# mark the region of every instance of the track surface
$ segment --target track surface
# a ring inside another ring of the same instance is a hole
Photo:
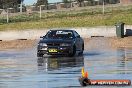
[[[34,48],[22,50],[12,50],[0,51],[0,88],[70,88],[79,88],[77,87],[81,88],[79,83],[78,80],[79,76],[81,76],[81,69],[84,65],[85,69],[89,72],[89,78],[92,79],[128,79],[132,80],[132,49],[118,48],[120,49],[110,49],[109,46],[104,38],[98,39],[94,38],[96,39],[91,39],[88,44],[86,43],[85,47],[87,47],[84,52],[84,56],[77,56],[70,58],[71,57],[51,56],[46,56],[42,58],[37,58],[36,55],[36,45]],[[102,86],[101,87],[97,86],[96,86],[91,87],[94,88],[107,88]],[[127,86],[129,87],[124,87],[127,88],[131,88],[132,86]],[[117,87],[107,87],[110,88],[119,88]]]

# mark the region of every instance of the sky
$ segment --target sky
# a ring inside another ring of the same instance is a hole
[[[24,0],[24,4],[29,5],[31,5],[37,2],[37,0]],[[49,3],[60,2],[63,0],[48,0]]]

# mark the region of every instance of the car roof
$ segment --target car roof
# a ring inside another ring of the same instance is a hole
[[[73,31],[75,30],[67,29],[52,29],[49,31]]]

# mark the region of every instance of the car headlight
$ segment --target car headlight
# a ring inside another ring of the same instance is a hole
[[[64,43],[60,44],[60,46],[70,46],[72,45],[67,43]]]
[[[47,44],[45,43],[39,43],[40,46],[47,46]]]

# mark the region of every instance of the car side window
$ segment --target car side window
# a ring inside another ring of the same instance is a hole
[[[75,37],[76,37],[80,36],[75,30],[74,33]]]

